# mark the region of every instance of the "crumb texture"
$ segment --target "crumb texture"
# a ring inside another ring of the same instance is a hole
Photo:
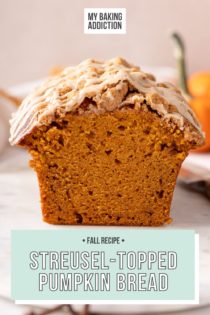
[[[171,222],[170,215],[170,207],[177,175],[180,167],[189,150],[189,142],[184,139],[183,132],[176,126],[168,127],[167,123],[159,118],[156,113],[149,111],[145,104],[140,110],[127,109],[104,113],[100,115],[92,113],[87,116],[81,115],[66,114],[65,118],[58,118],[49,125],[38,128],[26,139],[24,145],[28,147],[32,157],[31,166],[37,171],[40,187],[43,218],[46,222],[56,224],[122,225],[143,226],[157,226]]]
[[[132,65],[119,57],[105,62],[88,59],[77,66],[67,68],[59,75],[50,79],[31,95],[25,99],[11,121],[11,144],[19,144],[26,147],[32,155],[31,165],[37,173],[39,181],[43,219],[48,223],[57,224],[120,225],[143,226],[158,226],[170,222],[170,207],[177,176],[182,162],[188,154],[189,150],[203,143],[204,138],[199,125],[193,113],[178,90],[172,85],[168,83],[157,83],[152,75],[142,72],[139,68]]]
[[[69,112],[80,115],[92,113],[102,114],[108,112],[112,112],[133,105],[134,110],[145,104],[157,113],[161,118],[171,124],[175,124],[180,130],[184,130],[184,137],[190,141],[194,139],[195,145],[199,145],[203,143],[203,135],[201,131],[200,126],[192,111],[177,88],[168,83],[158,83],[152,75],[143,72],[137,67],[130,64],[122,58],[115,58],[106,62],[102,62],[91,59],[85,61],[75,67],[68,67],[60,74],[49,79],[38,89],[24,100],[22,104],[11,120],[11,131],[10,144],[20,144],[28,134],[33,133],[36,128],[43,125],[48,126],[59,117],[63,117]]]

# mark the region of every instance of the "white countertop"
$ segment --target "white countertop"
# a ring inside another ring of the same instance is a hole
[[[10,233],[12,229],[39,229],[43,228],[48,229],[58,229],[63,227],[49,225],[42,222],[39,201],[39,194],[37,180],[35,174],[28,166],[28,161],[29,157],[25,150],[8,147],[0,157],[0,215],[1,219],[0,240],[1,251],[0,252],[0,314],[8,315],[17,314],[24,314],[28,307],[14,305],[14,302],[10,300]],[[129,313],[133,312],[145,314],[149,312],[165,312],[187,310],[188,309],[192,315],[205,315],[210,313],[210,307],[206,307],[210,302],[210,205],[210,201],[202,195],[186,190],[179,185],[177,185],[173,201],[172,210],[173,223],[163,228],[168,229],[176,228],[193,229],[200,234],[200,306],[180,305],[167,305],[163,306],[159,305],[123,306],[94,306],[93,310],[101,313],[107,311],[111,314],[112,312]],[[193,307],[194,311],[189,309]],[[180,315],[185,313],[179,312]]]

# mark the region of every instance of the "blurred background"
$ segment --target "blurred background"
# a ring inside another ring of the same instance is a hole
[[[210,261],[210,214],[209,210],[210,186],[210,26],[210,0],[73,0],[0,0],[0,41],[1,45],[0,56],[0,204],[0,241],[1,245],[0,258],[0,314],[13,315],[37,314],[41,310],[34,307],[32,312],[31,307],[16,306],[10,297],[10,238],[11,229],[47,228],[39,218],[39,196],[37,183],[34,173],[28,167],[29,156],[24,150],[17,148],[11,148],[8,142],[9,134],[9,120],[12,114],[18,107],[22,99],[45,77],[56,67],[74,65],[87,58],[108,59],[117,56],[121,56],[149,71],[153,72],[160,80],[166,80],[178,84],[177,61],[174,57],[175,48],[168,34],[173,30],[179,32],[184,40],[186,48],[187,79],[187,85],[182,87],[185,94],[197,116],[206,134],[206,144],[197,152],[190,153],[184,164],[180,175],[173,202],[174,214],[174,222],[169,228],[186,228],[196,230],[200,235],[200,306],[196,305],[193,311],[190,305],[158,305],[149,305],[137,307],[115,309],[110,306],[109,315],[114,314],[115,310],[120,314],[130,313],[141,314],[161,313],[179,315],[210,315],[210,275],[209,271]],[[84,35],[83,30],[83,12],[85,7],[118,7],[127,9],[127,35]],[[107,305],[104,309],[99,304],[98,309],[92,309],[95,314],[107,311]],[[179,66],[179,74],[184,74]],[[41,314],[47,314],[44,308]],[[57,314],[64,314],[61,309]],[[184,64],[180,58],[179,65]]]
[[[187,47],[187,61],[189,72],[210,69],[210,47],[209,32],[210,0],[124,0],[74,0],[0,0],[0,36],[1,40],[0,77],[0,86],[6,87],[45,76],[50,68],[56,65],[66,65],[75,64],[86,58],[91,57],[106,59],[120,55],[137,64],[147,66],[174,66],[175,64],[172,53],[172,46],[168,34],[171,29],[175,29],[181,33],[185,39]],[[127,11],[127,35],[83,35],[83,11],[84,7],[125,7]]]

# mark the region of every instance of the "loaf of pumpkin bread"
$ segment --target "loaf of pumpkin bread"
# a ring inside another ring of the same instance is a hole
[[[40,188],[42,212],[44,221],[54,224],[119,225],[144,226],[158,226],[171,221],[170,214],[170,207],[177,176],[182,163],[191,149],[203,144],[204,137],[199,124],[190,108],[178,89],[169,83],[157,83],[153,75],[145,73],[135,66],[120,58],[116,58],[105,62],[89,59],[74,67],[69,67],[65,69],[58,75],[49,79],[38,89],[26,98],[11,120],[11,134],[10,141],[12,145],[19,145],[27,148],[32,156],[31,165],[37,173]]]

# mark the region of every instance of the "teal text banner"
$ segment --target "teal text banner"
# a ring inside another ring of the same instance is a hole
[[[117,303],[121,301],[137,303],[196,303],[198,296],[197,272],[198,248],[198,237],[193,230],[174,230],[127,228],[106,228],[88,227],[72,228],[61,230],[20,230],[12,231],[12,299],[25,302],[30,301],[62,301],[95,302]]]

